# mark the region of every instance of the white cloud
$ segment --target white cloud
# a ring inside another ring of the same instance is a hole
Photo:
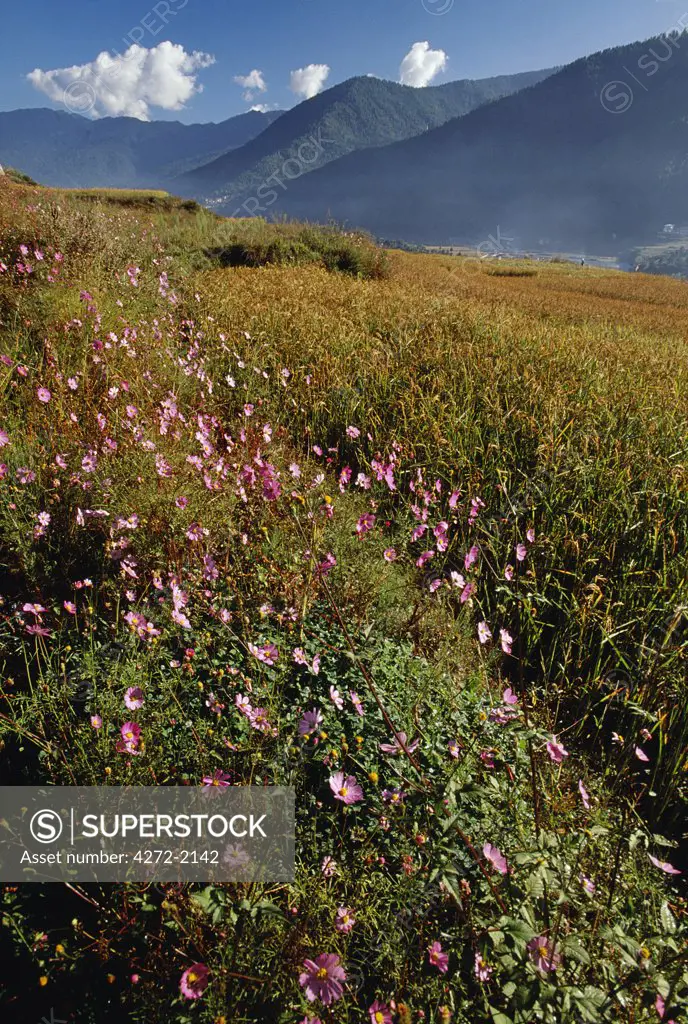
[[[93,117],[108,116],[130,116],[143,120],[149,120],[151,106],[173,111],[181,109],[195,93],[202,91],[202,86],[197,83],[197,72],[213,64],[216,60],[208,54],[196,51],[188,54],[181,45],[165,41],[150,49],[133,44],[123,54],[114,56],[106,51],[101,52],[91,63],[47,71],[37,68],[27,76],[29,81],[54,102],[63,103],[72,111],[89,112]]]
[[[442,50],[431,50],[428,41],[414,43],[410,50],[403,59],[400,68],[400,80],[401,84],[417,87],[426,87],[439,72],[445,69],[448,58],[446,53]]]
[[[311,64],[306,67],[292,71],[290,78],[290,88],[296,95],[306,99],[312,98],[322,90],[330,72],[330,67],[325,64]]]
[[[251,102],[255,97],[256,93],[263,93],[267,91],[267,86],[262,71],[254,68],[249,74],[244,76],[240,75],[235,76],[233,80],[235,84],[239,85],[245,89],[243,97],[246,102]]]

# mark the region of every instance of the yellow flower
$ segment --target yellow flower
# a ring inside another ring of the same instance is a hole
[[[371,771],[368,776],[369,780],[374,784],[378,784],[379,778],[378,773],[375,771]]]
[[[48,984],[48,980],[47,976],[41,976],[39,979],[39,986],[44,987]]]
[[[65,951],[65,947],[61,944],[57,944],[55,948],[55,950],[56,954],[60,955],[64,954]]]

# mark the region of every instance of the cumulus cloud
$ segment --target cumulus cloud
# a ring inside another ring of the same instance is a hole
[[[239,85],[245,90],[243,97],[246,102],[252,102],[257,93],[263,93],[267,91],[267,86],[262,71],[253,68],[248,75],[236,75],[233,80],[235,84]]]
[[[149,49],[133,43],[122,55],[112,55],[104,50],[91,63],[47,71],[37,68],[26,77],[36,88],[55,102],[64,103],[69,110],[90,113],[92,117],[109,116],[131,116],[145,121],[150,119],[150,107],[156,107],[167,110],[179,110],[203,87],[197,83],[197,72],[214,64],[214,58],[208,54],[197,51],[189,53],[180,45],[165,41]]]
[[[445,69],[448,60],[447,55],[443,50],[432,50],[427,41],[414,43],[410,50],[403,59],[400,68],[400,80],[401,84],[417,87],[426,87],[438,73]]]
[[[303,68],[292,71],[290,78],[290,88],[296,95],[306,99],[312,98],[322,90],[330,72],[330,67],[325,64],[311,64]]]

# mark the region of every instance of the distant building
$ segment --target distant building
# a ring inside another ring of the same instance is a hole
[[[688,225],[678,225],[671,223],[666,223],[660,233],[660,237],[664,240],[669,239],[684,238],[688,238]]]

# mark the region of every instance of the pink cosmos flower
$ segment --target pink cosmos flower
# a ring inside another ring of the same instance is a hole
[[[350,908],[343,907],[339,907],[336,913],[335,922],[335,926],[336,930],[342,933],[347,933],[351,931],[356,922],[353,912]]]
[[[478,636],[481,644],[485,645],[492,638],[492,634],[488,624],[483,620],[478,625]]]
[[[657,1015],[661,1021],[666,1010],[666,1005],[660,993],[657,991],[657,996],[654,1002],[654,1008],[657,1012]],[[674,1019],[670,1021],[666,1021],[666,1024],[678,1024]]]
[[[45,387],[39,387],[37,390],[37,396],[40,401],[45,404],[49,403],[52,396],[50,391]]]
[[[510,686],[503,691],[502,698],[505,704],[509,705],[513,705],[518,704],[518,698]]]
[[[390,743],[381,743],[378,748],[383,752],[395,756],[401,754],[405,748],[409,753],[413,753],[419,746],[420,740],[417,739],[409,743],[405,732],[401,731],[395,735]]]
[[[331,877],[338,871],[337,865],[333,858],[328,855],[323,858],[321,865],[321,871],[324,877]]]
[[[332,792],[336,800],[338,800],[347,805],[353,804],[363,799],[363,790],[357,782],[355,776],[346,776],[340,771],[331,776],[329,783]]]
[[[136,710],[142,707],[144,703],[143,690],[137,686],[132,686],[125,691],[124,702],[127,708],[131,710]]]
[[[277,661],[279,657],[279,651],[273,643],[268,643],[260,647],[248,642],[248,648],[251,654],[258,660],[270,666],[274,665]]]
[[[527,540],[531,543],[535,543],[535,531],[533,527],[529,527],[526,533]]]
[[[102,726],[102,718],[99,714],[95,714],[90,717],[90,723],[92,727],[96,730],[100,729]]]
[[[483,853],[486,858],[500,874],[506,875],[509,871],[508,865],[506,859],[499,849],[487,841],[483,847]]]
[[[442,973],[447,973],[448,969],[448,954],[443,952],[441,944],[436,940],[428,946],[429,962],[438,969]]]
[[[137,723],[131,722],[125,722],[121,728],[121,736],[124,743],[129,745],[134,748],[138,745],[141,733],[141,728]]]
[[[361,700],[357,693],[352,690],[349,693],[350,698],[356,712],[360,717],[364,717],[365,713]]]
[[[561,956],[554,948],[551,940],[544,935],[539,935],[530,940],[526,948],[530,951],[531,959],[537,970],[543,973],[554,972],[561,964]]]
[[[648,853],[648,857],[652,864],[659,869],[668,874],[675,875],[679,875],[683,872],[677,869],[669,863],[660,861],[659,859]]]
[[[461,747],[460,743],[456,740],[451,740],[448,745],[448,749],[451,757],[458,759],[460,755],[461,751]]]
[[[398,806],[402,805],[406,795],[402,789],[398,788],[392,789],[384,789],[381,794],[384,803],[394,806]]]
[[[504,576],[507,581],[511,581],[514,576],[514,568],[512,564],[507,564],[506,568],[505,566]]]
[[[435,554],[434,550],[430,549],[430,550],[425,551],[420,555],[416,561],[416,566],[421,569],[425,564],[433,558]]]
[[[563,745],[553,736],[551,740],[547,742],[546,747],[548,753],[553,763],[562,764],[564,757],[569,756]]]
[[[582,802],[585,808],[586,809],[590,809],[590,802],[589,795],[581,779],[578,782],[578,787]]]
[[[500,644],[503,652],[509,656],[512,652],[513,637],[504,629],[500,629]]]
[[[181,993],[186,999],[193,1000],[200,998],[204,994],[209,982],[209,970],[207,966],[201,963],[195,963],[184,971],[181,977],[180,984]]]
[[[346,973],[340,964],[340,957],[335,954],[322,953],[313,960],[307,958],[304,962],[305,971],[299,975],[299,983],[304,989],[306,997],[310,1001],[320,1000],[325,1006],[329,1006],[343,995],[343,983],[346,979]]]
[[[635,745],[634,752],[637,759],[643,762],[649,762],[650,758],[644,752],[641,747]]]
[[[343,710],[344,706],[344,702],[340,695],[338,690],[331,684],[329,692],[331,701],[333,702],[338,710]]]
[[[227,788],[230,784],[231,776],[220,769],[216,769],[211,775],[204,776],[202,780],[204,788]]]
[[[370,513],[364,513],[359,519],[355,529],[360,540],[375,527],[376,517]]]
[[[22,610],[33,615],[38,617],[42,613],[46,612],[46,608],[38,603],[24,603]]]
[[[596,886],[594,882],[587,876],[584,874],[580,874],[580,880],[581,884],[585,892],[589,895],[594,895],[596,891]]]
[[[348,426],[346,430],[346,434],[349,438],[354,439],[358,438],[360,435],[360,430],[354,426]]]
[[[186,508],[188,504],[188,499],[184,496],[178,496],[175,500],[175,504],[177,508],[182,509],[182,510]]]
[[[397,551],[393,548],[388,548],[383,552],[383,556],[386,562],[391,562],[395,561],[397,557]]]
[[[465,556],[464,561],[464,566],[466,570],[470,569],[477,561],[480,553],[479,548],[475,545],[470,549]]]
[[[323,559],[317,566],[317,572],[320,577],[325,577],[333,570],[337,563],[336,558],[331,552],[328,552]]]
[[[524,561],[527,555],[527,547],[522,543],[517,544],[515,549],[516,557],[517,561],[521,562]]]
[[[5,430],[0,429],[0,448],[5,446],[10,443],[9,436]]]
[[[369,1007],[368,1012],[372,1024],[393,1024],[392,1014],[388,1005],[376,999],[373,1004]]]
[[[319,709],[305,712],[299,723],[298,729],[299,735],[308,739],[313,733],[317,732],[323,721],[323,717]]]
[[[44,637],[48,637],[51,635],[51,631],[47,628],[38,624],[34,624],[26,627],[26,632],[31,635]]]
[[[482,982],[488,981],[493,973],[493,968],[484,959],[480,953],[475,953],[475,966],[474,968],[477,979]]]

